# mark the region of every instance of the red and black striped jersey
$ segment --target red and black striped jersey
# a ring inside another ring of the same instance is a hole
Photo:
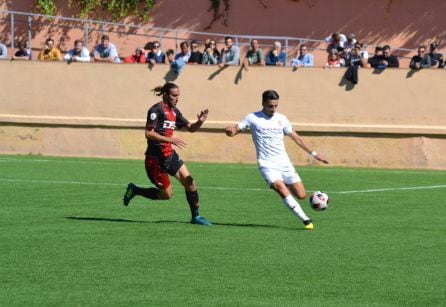
[[[180,129],[189,124],[189,122],[176,107],[169,107],[166,103],[160,102],[151,107],[148,111],[147,116],[146,129],[153,129],[160,135],[168,137],[172,137],[174,129],[176,128]],[[147,149],[145,155],[152,157],[169,157],[172,153],[172,145],[168,142],[161,142],[147,139]]]

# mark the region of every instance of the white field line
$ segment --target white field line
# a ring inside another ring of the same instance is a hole
[[[33,159],[26,159],[5,157],[0,159],[0,163],[58,163],[81,164],[115,165],[121,163],[128,163],[130,160],[122,160],[106,161],[106,159],[103,161],[75,160],[65,159],[61,160],[55,159],[43,159],[39,158]],[[308,171],[313,172],[355,172],[378,173],[403,174],[410,174],[421,175],[425,174],[432,175],[446,175],[446,172],[433,170],[434,171],[400,170],[386,170],[380,169],[376,170],[370,169],[344,169],[327,167],[325,168],[305,168],[301,171],[306,172]],[[209,164],[192,165],[196,168],[222,168],[229,169],[236,168],[257,169],[257,165],[253,164],[232,164],[234,165],[209,163]],[[299,167],[297,167],[298,171]]]
[[[118,186],[123,187],[127,184],[120,183],[98,182],[69,181],[57,180],[43,180],[21,179],[14,179],[0,178],[0,182],[15,182],[20,183],[43,184],[58,184],[81,185],[111,186]],[[327,193],[332,194],[345,194],[368,193],[386,192],[393,191],[418,190],[441,189],[445,189],[446,185],[434,185],[432,186],[401,187],[390,188],[370,189],[362,190],[340,191],[327,191]],[[248,188],[226,187],[213,187],[199,186],[199,189],[220,190],[252,191],[258,191],[269,192],[273,190],[264,188]],[[180,187],[174,186],[175,189],[183,189]]]

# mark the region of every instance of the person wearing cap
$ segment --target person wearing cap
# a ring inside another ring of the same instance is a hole
[[[438,43],[434,42],[430,44],[430,47],[429,52],[426,56],[430,61],[430,68],[443,68],[444,66],[443,56],[441,53],[437,53],[436,51],[438,47]]]

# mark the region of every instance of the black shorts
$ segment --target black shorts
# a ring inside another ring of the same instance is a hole
[[[174,151],[171,156],[167,158],[163,157],[152,157],[146,156],[145,163],[146,172],[150,180],[154,184],[159,188],[163,189],[167,189],[170,185],[169,175],[174,176],[178,171],[184,163]]]
[[[184,163],[179,157],[177,153],[174,150],[171,155],[168,157],[159,158],[161,170],[166,171],[169,175],[174,176],[178,171]]]

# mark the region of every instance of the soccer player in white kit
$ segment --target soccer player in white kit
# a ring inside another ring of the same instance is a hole
[[[319,154],[308,147],[302,138],[295,132],[286,116],[276,112],[278,107],[279,99],[279,94],[273,90],[268,90],[262,93],[262,110],[260,111],[248,114],[239,124],[226,127],[226,135],[231,137],[249,128],[251,132],[253,141],[255,145],[258,165],[260,172],[270,187],[278,193],[287,207],[303,222],[305,230],[312,230],[314,227],[311,220],[305,213],[293,195],[299,199],[305,199],[306,193],[304,186],[300,178],[290,160],[286,152],[284,142],[284,135],[288,135],[297,145],[317,160],[328,165],[328,161]]]

